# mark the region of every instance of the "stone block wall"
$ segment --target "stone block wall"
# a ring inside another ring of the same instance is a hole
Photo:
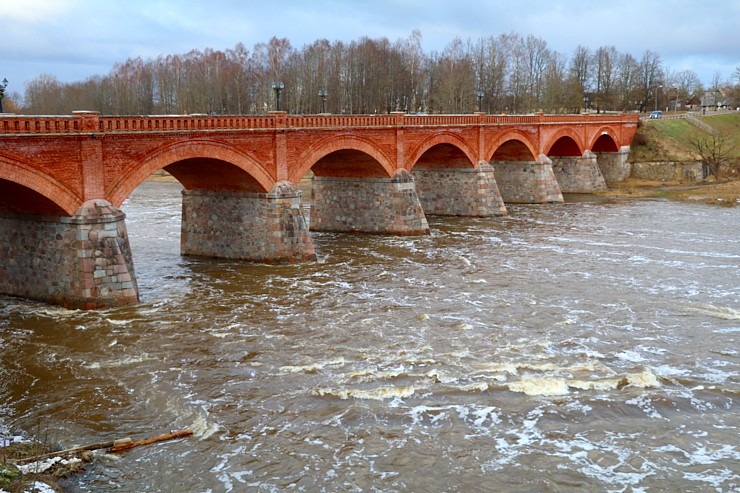
[[[89,309],[135,304],[140,300],[125,223],[125,214],[104,200],[94,200],[86,203],[71,217],[46,217],[5,214],[0,217],[0,293],[42,301],[70,308]]]
[[[256,193],[213,191],[183,191],[181,238],[181,254],[188,255],[232,259],[268,263],[286,263],[316,260],[315,252],[303,211],[300,190],[286,182],[279,182],[268,194]]]
[[[587,150],[584,156],[574,156],[552,157],[551,156],[553,171],[562,193],[591,193],[595,191],[604,190],[607,188],[605,181],[598,166],[596,155]]]
[[[631,165],[628,160],[630,146],[624,146],[617,152],[605,152],[595,153],[597,157],[597,162],[602,175],[607,184],[623,181],[631,175]]]
[[[495,179],[493,167],[486,163],[482,163],[478,168],[421,168],[412,170],[412,174],[415,180],[417,193],[422,207],[426,214],[437,215],[467,216],[482,217],[505,215],[507,212]]]
[[[504,203],[528,203],[533,204],[563,202],[563,197],[553,171],[549,158],[544,158],[544,162],[510,162],[498,161],[494,163],[496,171],[496,178]]]
[[[677,181],[686,183],[691,182],[698,182],[704,179],[703,167],[701,162],[684,162],[664,161],[662,162],[646,162],[632,163],[631,172],[631,177],[641,179],[659,181]]]
[[[414,180],[410,172],[400,171],[391,178],[353,178],[316,176],[313,180],[313,203],[311,213],[311,229],[318,231],[359,232],[381,234],[410,235],[424,235],[430,232],[428,224],[417,194]]]

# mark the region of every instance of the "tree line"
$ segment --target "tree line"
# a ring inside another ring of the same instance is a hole
[[[466,113],[481,111],[488,113],[570,113],[584,111],[644,111],[665,107],[672,101],[686,101],[706,90],[694,71],[671,72],[664,67],[660,55],[647,49],[640,59],[609,46],[592,49],[579,45],[569,57],[551,49],[542,38],[511,33],[465,41],[455,37],[442,51],[423,52],[421,32],[413,31],[409,37],[392,42],[385,38],[373,39],[364,37],[348,43],[321,39],[296,50],[288,39],[273,37],[269,42],[256,44],[251,51],[241,43],[225,52],[208,48],[179,55],[161,55],[155,59],[132,58],[115,65],[108,75],[91,77],[81,82],[62,83],[47,73],[27,82],[24,95],[9,98],[16,112],[26,114],[69,114],[74,110],[92,110],[114,115],[179,114],[264,114],[278,108],[293,114],[337,113],[342,114],[375,114],[399,111],[410,113]],[[733,86],[716,75],[709,90],[727,90]]]

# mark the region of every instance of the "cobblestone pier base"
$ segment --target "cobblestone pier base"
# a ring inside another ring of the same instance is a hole
[[[125,223],[125,214],[104,200],[93,200],[86,202],[72,217],[46,217],[0,214],[0,294],[22,297],[76,309],[94,309],[135,304],[140,300]]]
[[[606,190],[607,186],[599,168],[595,154],[587,150],[583,156],[574,156],[552,157],[551,156],[553,171],[562,193],[591,193],[595,191]]]
[[[268,193],[255,193],[212,191],[183,191],[182,212],[181,247],[182,255],[232,259],[265,263],[290,263],[317,260],[302,206],[300,189],[287,182],[280,182]]]
[[[607,184],[624,181],[631,173],[631,165],[628,160],[630,150],[630,146],[622,146],[618,152],[604,152],[596,153],[598,166]]]
[[[313,178],[313,203],[311,213],[311,229],[317,231],[354,232],[397,235],[426,235],[431,233],[416,191],[415,181],[411,173],[401,169],[391,178],[345,178],[317,176]]]
[[[482,161],[477,168],[421,168],[412,170],[420,202],[425,213],[432,215],[464,216],[483,217],[507,215],[506,209],[494,177],[494,167]]]
[[[563,202],[564,200],[559,186],[554,174],[551,159],[541,154],[537,161],[531,162],[515,162],[497,161],[493,163],[496,170],[496,180],[503,199],[505,203],[525,203],[534,204]]]

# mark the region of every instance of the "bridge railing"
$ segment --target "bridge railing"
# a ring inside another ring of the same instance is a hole
[[[0,134],[49,134],[143,132],[174,132],[228,130],[260,130],[310,128],[394,127],[411,126],[478,126],[524,124],[575,124],[636,122],[640,116],[634,114],[570,115],[555,114],[503,115],[491,115],[480,113],[469,115],[409,115],[401,113],[386,115],[288,115],[283,112],[274,112],[266,116],[161,115],[151,116],[102,116],[94,112],[76,112],[71,116],[30,116],[0,115]]]

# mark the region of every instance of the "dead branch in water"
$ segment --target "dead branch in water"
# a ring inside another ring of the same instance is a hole
[[[58,456],[65,457],[86,451],[105,449],[113,453],[123,452],[135,447],[190,436],[194,433],[190,428],[178,431],[138,440],[133,440],[130,438],[126,438],[98,443],[67,449],[60,451],[22,458],[9,461],[18,464],[24,464]]]

